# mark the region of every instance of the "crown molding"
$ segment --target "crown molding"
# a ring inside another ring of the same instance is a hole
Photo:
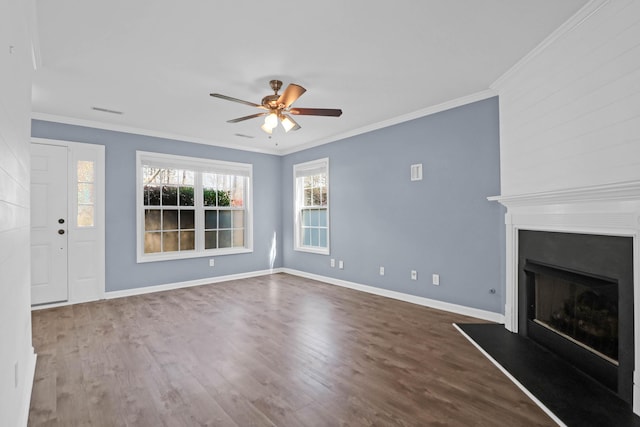
[[[490,89],[485,90],[461,97],[399,116],[362,127],[326,138],[310,142],[299,146],[281,150],[280,155],[286,155],[305,150],[322,145],[373,131],[434,114],[461,106],[493,97],[498,95],[497,91]]]
[[[515,75],[525,66],[544,51],[551,45],[579,27],[582,23],[589,19],[612,0],[591,0],[577,12],[554,31],[526,55],[517,62],[490,85],[490,88],[497,91],[509,80]]]
[[[497,96],[497,92],[491,88],[409,113],[329,137],[313,141],[299,146],[285,149],[254,148],[235,145],[231,143],[215,141],[202,138],[198,138],[141,128],[132,127],[89,120],[36,112],[32,112],[32,119],[114,131],[155,137],[180,141],[196,143],[258,153],[283,156],[340,140],[377,130],[465,105]]]
[[[232,143],[226,142],[215,141],[204,138],[200,138],[141,128],[120,125],[96,121],[49,114],[46,113],[32,112],[31,117],[32,119],[59,123],[94,128],[99,129],[154,137],[184,142],[196,143],[206,145],[265,154],[279,155],[280,151],[267,148],[258,148],[239,146]]]

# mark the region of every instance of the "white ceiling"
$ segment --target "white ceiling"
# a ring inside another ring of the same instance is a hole
[[[406,0],[384,1],[360,0],[325,0],[310,2],[287,0],[108,0],[36,0],[38,44],[36,51],[39,65],[34,77],[33,96],[34,117],[162,136],[264,152],[286,152],[337,139],[455,99],[480,93],[582,7],[588,0]],[[226,120],[259,112],[256,108],[210,97],[209,93],[216,92],[257,103],[271,92],[267,81],[274,78],[299,84],[308,90],[293,106],[343,109],[341,118],[300,116],[296,118],[302,129],[285,134],[281,127],[270,138],[260,128],[261,118],[230,125]],[[93,111],[92,106],[124,112],[120,115]],[[251,139],[234,134],[251,135]]]

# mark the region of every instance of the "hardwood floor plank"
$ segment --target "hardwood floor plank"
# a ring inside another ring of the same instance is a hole
[[[38,358],[29,418],[29,426],[57,425],[62,426],[294,426],[301,427],[336,426],[539,426],[555,424],[494,366],[451,326],[453,322],[474,323],[474,319],[284,274],[273,275],[32,312],[33,340]]]

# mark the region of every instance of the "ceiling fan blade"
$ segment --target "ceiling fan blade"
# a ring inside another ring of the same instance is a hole
[[[236,102],[255,107],[262,108],[263,108],[262,105],[257,104],[252,102],[242,100],[224,95],[216,93],[211,93],[210,96],[230,101]]]
[[[299,115],[327,116],[335,117],[339,117],[342,113],[342,109],[335,109],[313,108],[292,108],[289,112],[290,114]]]
[[[265,116],[270,113],[264,112],[260,112],[262,113],[258,113],[247,116],[242,117],[234,119],[229,120],[226,122],[231,123],[236,123],[241,121],[248,120],[254,118],[260,117],[261,116]]]
[[[277,102],[279,106],[280,105],[284,105],[284,108],[287,108],[301,96],[306,90],[306,89],[299,85],[293,83],[288,85],[284,92],[281,95]]]

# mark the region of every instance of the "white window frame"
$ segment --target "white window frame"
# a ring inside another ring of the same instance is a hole
[[[330,255],[330,197],[329,158],[323,158],[312,161],[296,164],[293,167],[293,183],[294,211],[293,215],[294,221],[294,250],[299,251],[326,255]],[[318,172],[326,174],[327,198],[326,206],[327,224],[327,244],[326,248],[302,245],[302,230],[301,212],[303,200],[303,189],[298,187],[298,178],[317,174]]]
[[[136,220],[137,228],[136,233],[137,263],[151,262],[246,253],[253,253],[253,221],[252,164],[240,163],[206,159],[143,151],[136,151]],[[144,253],[144,239],[145,227],[143,193],[143,168],[144,164],[151,164],[155,166],[162,167],[191,170],[196,172],[194,190],[195,230],[195,250],[157,253]],[[204,204],[202,198],[197,196],[202,190],[201,174],[206,172],[212,173],[244,175],[247,179],[244,198],[245,214],[245,227],[244,231],[245,243],[244,247],[204,249]]]

